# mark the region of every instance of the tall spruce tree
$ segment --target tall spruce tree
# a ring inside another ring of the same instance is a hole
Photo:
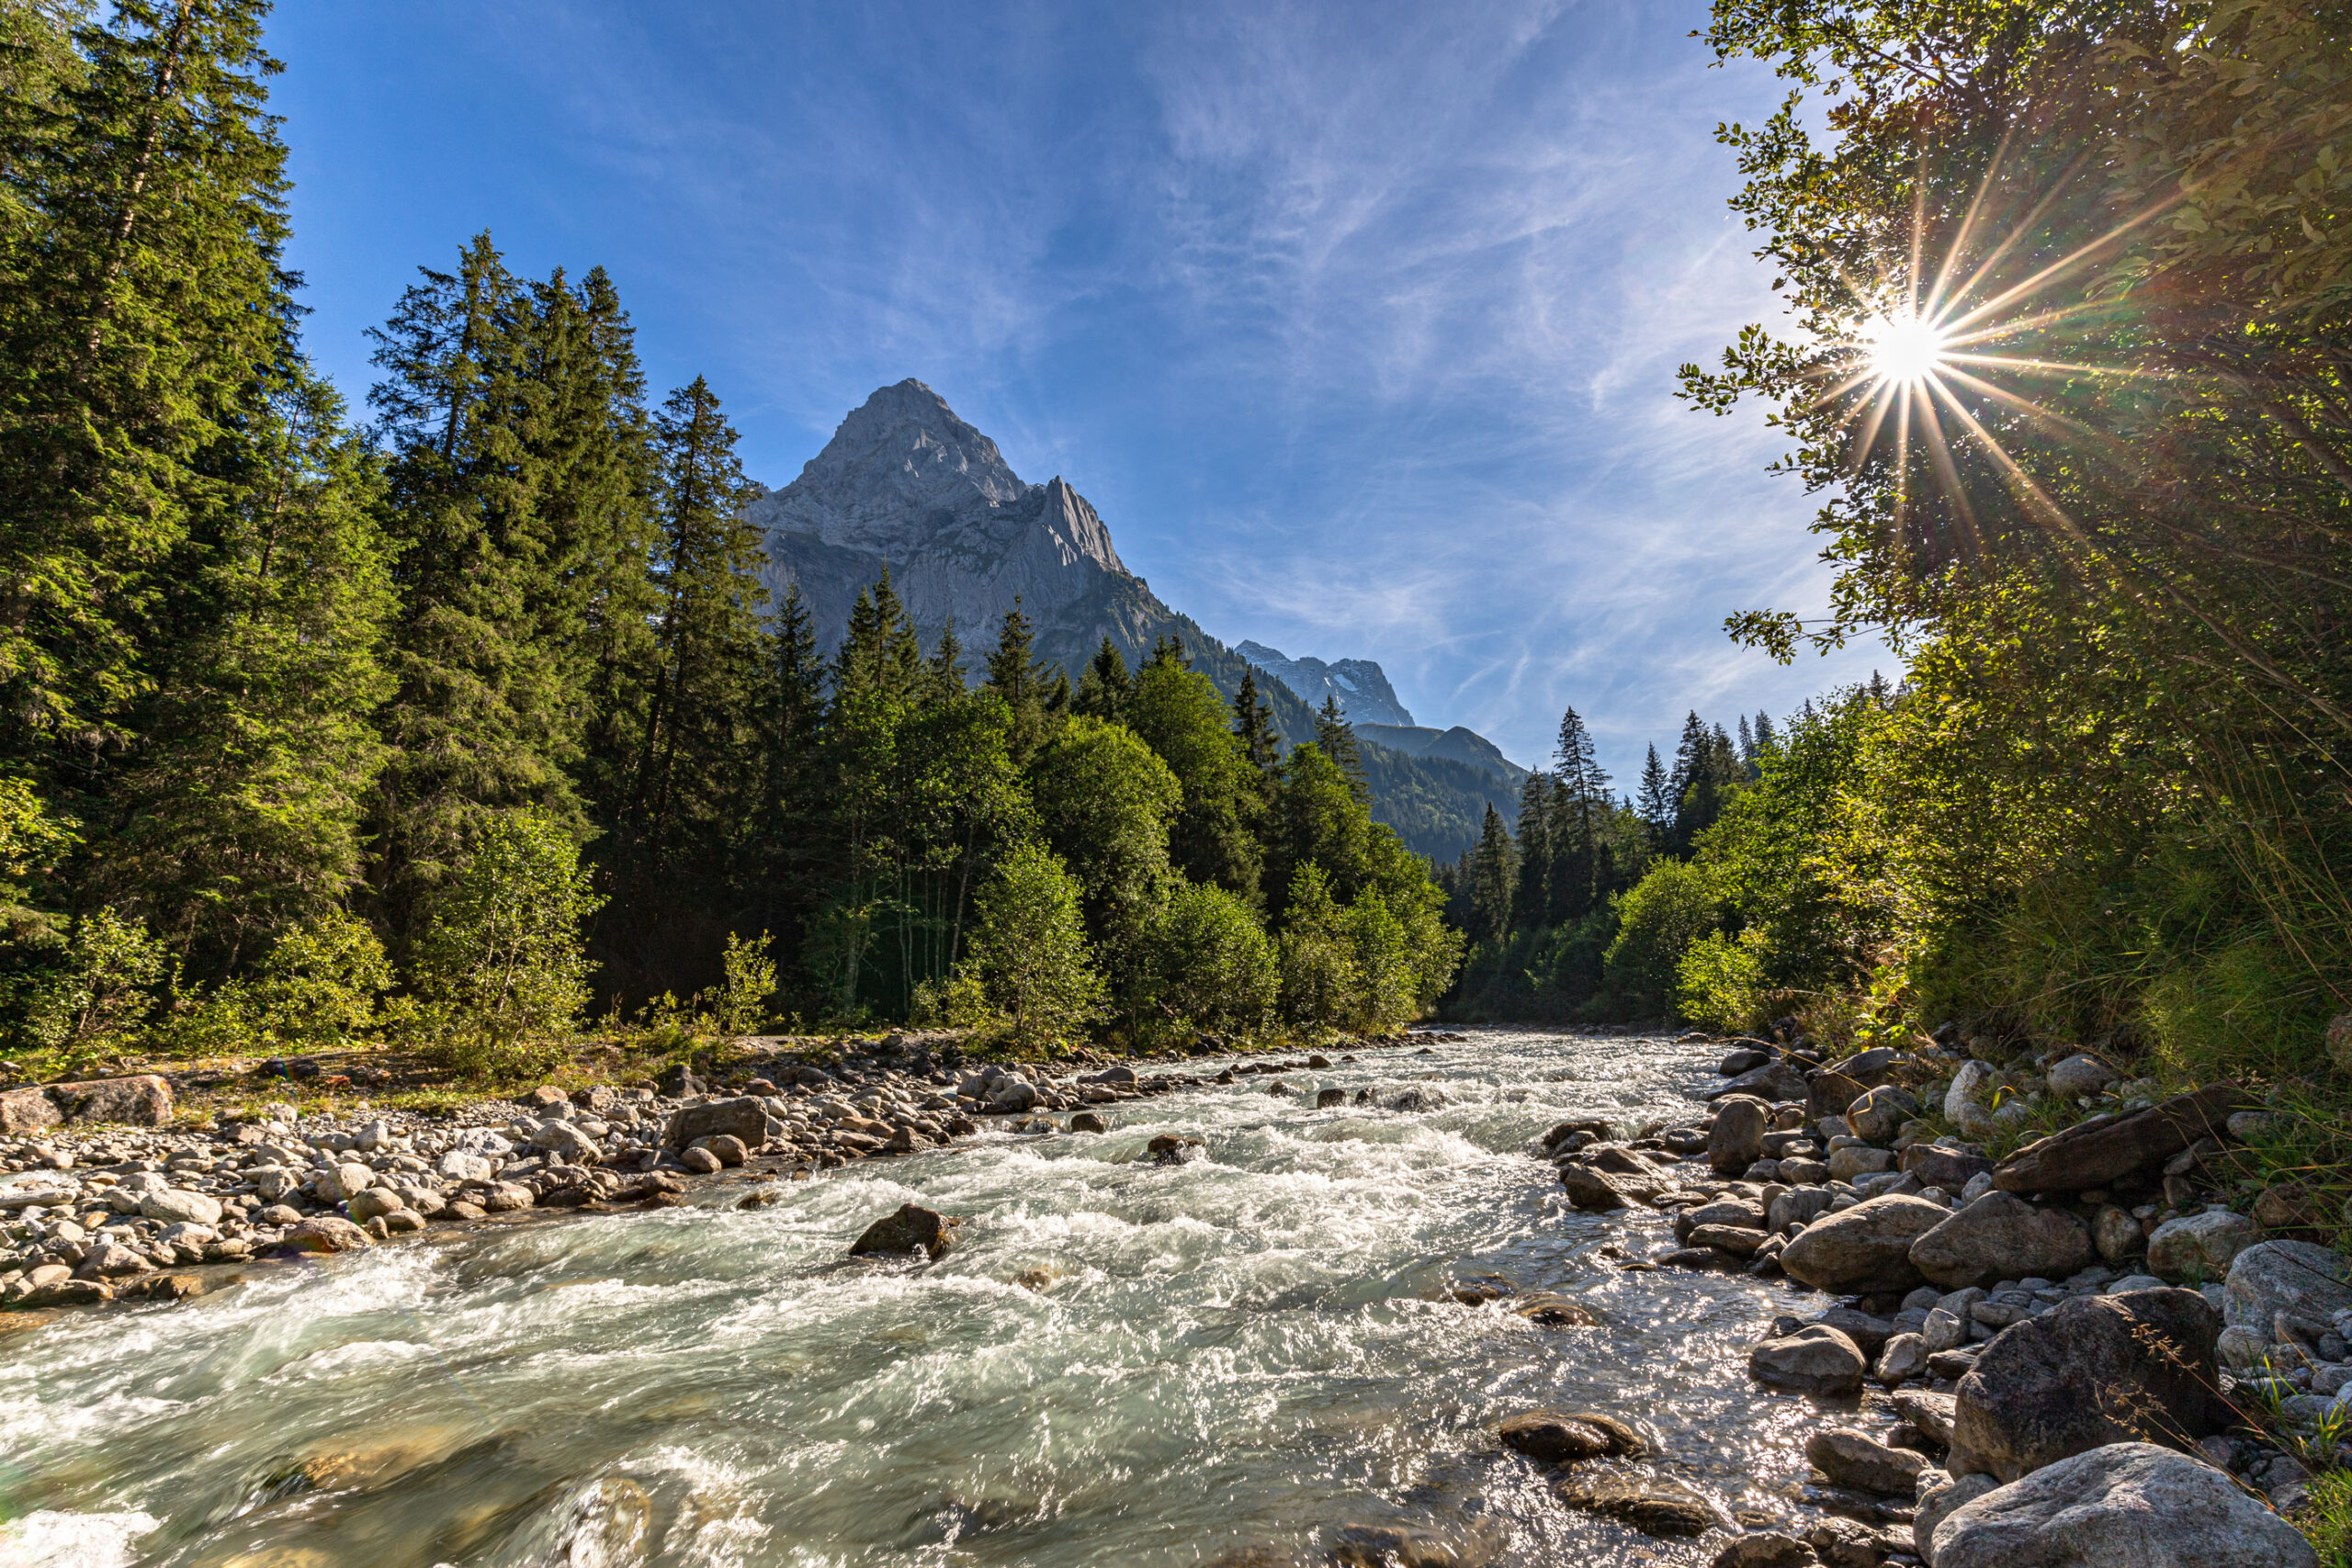
[[[1523,782],[1518,818],[1516,878],[1512,901],[1516,927],[1528,931],[1544,925],[1550,908],[1554,854],[1551,831],[1555,814],[1553,802],[1555,780],[1540,769]]]
[[[1358,739],[1336,697],[1328,696],[1316,716],[1317,742],[1347,780],[1350,792],[1361,805],[1370,806],[1371,796],[1368,778]]]
[[[271,466],[262,434],[268,400],[291,381],[293,306],[279,255],[286,235],[284,152],[262,83],[279,67],[263,51],[261,0],[164,5],[122,0],[106,25],[79,30],[76,62],[57,51],[58,8],[10,19],[8,73],[27,89],[0,94],[0,158],[11,220],[0,231],[0,756],[78,791],[100,789],[132,702],[154,687],[150,627],[181,614],[168,603],[185,583],[185,544],[223,516]]]
[[[1471,904],[1472,924],[1469,934],[1473,942],[1498,947],[1507,939],[1511,924],[1511,900],[1516,871],[1516,848],[1501,818],[1490,802],[1486,808],[1480,838],[1472,854]]]
[[[1604,898],[1611,875],[1607,829],[1612,814],[1608,774],[1598,764],[1593,741],[1579,715],[1572,707],[1565,710],[1555,739],[1556,770],[1561,787],[1561,803],[1554,829],[1555,860],[1560,871],[1551,897],[1555,919],[1563,922],[1580,919]]]
[[[757,777],[756,711],[763,658],[762,617],[767,596],[758,573],[764,561],[758,531],[741,513],[753,493],[734,451],[738,438],[704,378],[669,397],[653,424],[661,534],[654,570],[658,611],[654,630],[656,664],[628,798],[616,823],[618,848],[639,885],[651,879],[708,897],[714,887],[689,874],[714,881],[751,811]]]
[[[360,869],[360,810],[385,752],[371,721],[390,687],[377,657],[393,606],[387,549],[373,511],[375,467],[361,440],[342,427],[340,399],[296,368],[245,432],[269,467],[240,477],[234,505],[208,510],[186,548],[166,627],[171,657],[157,662],[157,691],[136,705],[139,737],[93,840],[85,894],[142,915],[171,943],[190,976],[216,977],[257,956],[292,922],[326,914],[355,887]]]
[[[382,915],[397,940],[414,935],[424,900],[457,863],[469,830],[488,814],[536,807],[579,829],[584,825],[568,770],[579,760],[583,722],[568,652],[543,635],[555,570],[538,513],[546,463],[531,447],[550,398],[535,373],[537,310],[485,232],[465,246],[454,273],[423,269],[385,325],[370,331],[383,378],[369,393],[390,446],[388,530],[400,549],[394,575],[402,601],[388,659],[397,684],[380,724],[395,755],[380,778],[370,818],[377,855],[370,875]]]
[[[537,472],[535,510],[547,557],[531,588],[537,635],[558,663],[562,682],[579,694],[582,729],[573,774],[600,827],[610,829],[628,794],[660,659],[653,637],[661,608],[654,570],[656,464],[632,327],[606,273],[594,268],[575,289],[561,270],[531,288],[534,318],[526,351],[531,378],[544,389],[543,414],[524,434]]]
[[[1003,699],[1013,718],[1013,751],[1016,763],[1025,764],[1044,744],[1050,732],[1056,706],[1067,707],[1069,700],[1065,676],[1057,701],[1053,667],[1035,658],[1034,626],[1017,597],[1000,623],[998,640],[987,658],[987,684]]]
[[[1674,812],[1675,791],[1654,744],[1648,746],[1634,807],[1647,829],[1653,845],[1662,844],[1670,833]]]
[[[1072,701],[1072,710],[1081,715],[1123,723],[1126,717],[1126,705],[1132,694],[1133,681],[1125,660],[1106,633],[1080,682]]]

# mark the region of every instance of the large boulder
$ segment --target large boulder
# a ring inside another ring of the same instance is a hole
[[[2029,1145],[2000,1162],[1994,1171],[1995,1187],[2012,1192],[2072,1191],[2108,1187],[2127,1175],[2172,1157],[2203,1137],[2221,1135],[2230,1114],[2259,1103],[2256,1095],[2233,1086],[2218,1084],[2135,1112],[2094,1118]]]
[[[2315,1551],[2299,1531],[2212,1466],[2162,1447],[2125,1440],[2066,1459],[1967,1503],[1936,1523],[1925,1554],[1933,1568],[2318,1568]]]
[[[1849,1105],[1844,1115],[1850,1134],[1876,1145],[1893,1142],[1905,1122],[1920,1115],[1920,1103],[1906,1090],[1890,1084],[1871,1089]]]
[[[174,1105],[170,1085],[160,1076],[149,1074],[106,1079],[50,1084],[46,1091],[67,1122],[122,1123],[145,1126],[167,1126],[172,1120]]]
[[[2063,1211],[2038,1208],[2011,1193],[1996,1191],[1983,1195],[1919,1237],[1910,1248],[1909,1259],[1929,1281],[1950,1290],[2031,1277],[2063,1279],[2090,1265],[2095,1249],[2088,1230],[2077,1217]]]
[[[1984,1138],[1999,1130],[1985,1101],[1997,1084],[1998,1075],[1989,1064],[1973,1059],[1962,1065],[1947,1089],[1942,1107],[1945,1116],[1966,1138]]]
[[[334,1215],[321,1215],[303,1220],[287,1232],[280,1244],[282,1249],[311,1253],[335,1253],[363,1248],[370,1245],[367,1233],[351,1221]]]
[[[1825,1070],[1814,1074],[1805,1093],[1807,1123],[1816,1123],[1824,1119],[1839,1117],[1871,1087],[1839,1072]]]
[[[1992,1476],[1977,1473],[1955,1478],[1941,1471],[1924,1471],[1916,1496],[1913,1523],[1916,1548],[1922,1560],[1932,1565],[1932,1541],[1935,1529],[1956,1510],[1997,1488],[2000,1483]]]
[[[1979,1471],[2008,1483],[2056,1461],[2109,1444],[2155,1438],[2185,1447],[2231,1424],[2235,1415],[2221,1396],[2213,1347],[2221,1326],[2219,1314],[2195,1291],[2163,1289],[2067,1300],[2044,1315],[2018,1322],[1993,1338],[1957,1386],[1950,1469],[1957,1475]]]
[[[1596,1474],[1573,1472],[1555,1484],[1555,1494],[1565,1505],[1607,1517],[1655,1536],[1697,1537],[1713,1529],[1733,1527],[1732,1516],[1720,1504],[1685,1483],[1669,1476],[1612,1471]]]
[[[2051,1066],[2046,1077],[2052,1092],[2069,1101],[2098,1093],[2118,1078],[2118,1073],[2098,1059],[2086,1054],[2077,1054],[2064,1058]]]
[[[159,1189],[141,1195],[138,1211],[144,1218],[166,1224],[185,1223],[211,1227],[220,1222],[223,1210],[220,1201],[207,1194],[178,1189]]]
[[[1845,1428],[1830,1428],[1815,1433],[1805,1444],[1806,1458],[1831,1483],[1883,1495],[1912,1498],[1927,1461],[1922,1454],[1909,1450],[1890,1448],[1861,1432]]]
[[[1709,1135],[1708,1156],[1712,1168],[1719,1175],[1737,1176],[1762,1157],[1761,1138],[1772,1128],[1773,1113],[1770,1103],[1744,1094],[1728,1097],[1720,1103]]]
[[[1807,1081],[1803,1072],[1784,1061],[1774,1061],[1736,1077],[1707,1092],[1704,1099],[1715,1101],[1735,1095],[1747,1094],[1774,1103],[1804,1099],[1807,1092]]]
[[[1801,1393],[1843,1395],[1858,1393],[1870,1365],[1862,1351],[1849,1336],[1833,1327],[1816,1324],[1763,1341],[1750,1350],[1749,1373],[1759,1382]]]
[[[2223,1278],[2239,1254],[2256,1243],[2259,1235],[2252,1221],[2242,1215],[2223,1211],[2184,1216],[2158,1226],[2147,1238],[2147,1271],[2172,1282],[2199,1284]]]
[[[910,1202],[874,1223],[851,1245],[851,1256],[921,1252],[934,1260],[952,1248],[956,1240],[955,1230],[961,1221]]]
[[[44,1088],[33,1087],[0,1091],[0,1135],[24,1135],[35,1134],[62,1123],[63,1114]]]
[[[748,1096],[683,1107],[670,1117],[663,1134],[663,1147],[674,1150],[682,1149],[702,1139],[721,1135],[735,1135],[749,1148],[757,1148],[768,1138],[769,1115],[762,1100]]]
[[[1506,1418],[1496,1430],[1502,1444],[1543,1464],[1557,1466],[1605,1456],[1637,1457],[1647,1452],[1648,1444],[1634,1427],[1617,1418],[1593,1412],[1539,1410]]]
[[[1954,1194],[1961,1193],[1973,1177],[1992,1171],[1995,1161],[1981,1154],[1934,1144],[1918,1144],[1902,1151],[1898,1158],[1898,1168],[1904,1173],[1917,1175],[1924,1186],[1935,1187]]]
[[[1674,1186],[1673,1180],[1642,1159],[1636,1152],[1611,1145],[1590,1148],[1579,1156],[1559,1162],[1557,1168],[1572,1205],[1583,1210],[1601,1212],[1650,1202]]]
[[[2282,1313],[2314,1335],[2324,1331],[2338,1314],[2352,1310],[2352,1269],[2341,1255],[2325,1247],[2308,1242],[2289,1240],[2258,1243],[2237,1253],[2229,1267],[2224,1284],[2223,1318],[2228,1326],[2257,1332],[2267,1339],[2273,1334],[2277,1315]]]
[[[1908,1257],[1912,1244],[1947,1219],[1948,1212],[1932,1201],[1909,1195],[1891,1194],[1867,1200],[1850,1208],[1823,1215],[1787,1244],[1779,1256],[1782,1269],[1791,1277],[1817,1289],[1839,1292],[1902,1291],[1921,1284],[1923,1277]]]

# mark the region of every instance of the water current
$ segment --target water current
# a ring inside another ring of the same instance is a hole
[[[963,1146],[791,1182],[771,1207],[737,1209],[744,1187],[718,1184],[679,1209],[481,1224],[331,1259],[250,1269],[240,1284],[185,1303],[66,1314],[0,1346],[0,1564],[68,1568],[433,1568],[433,1564],[1064,1565],[1314,1562],[1341,1527],[1398,1523],[1485,1544],[1501,1563],[1703,1563],[1722,1543],[1660,1541],[1562,1506],[1534,1467],[1494,1441],[1494,1423],[1527,1407],[1588,1405],[1636,1420],[1659,1441],[1657,1465],[1733,1506],[1782,1510],[1805,1473],[1799,1445],[1818,1419],[1804,1401],[1761,1396],[1744,1373],[1745,1348],[1790,1292],[1743,1275],[1625,1272],[1617,1264],[1668,1244],[1662,1216],[1577,1214],[1529,1141],[1563,1117],[1687,1115],[1713,1054],[1657,1039],[1484,1031],[1421,1055],[1391,1049],[1286,1081],[1300,1089],[1440,1089],[1448,1103],[1417,1112],[1274,1097],[1263,1078],[1111,1107],[1107,1136],[987,1134]],[[867,1223],[910,1199],[968,1219],[960,1247],[936,1263],[847,1261],[845,1247]],[[1600,1325],[1555,1328],[1450,1293],[1478,1276],[1577,1298]],[[1207,1157],[1171,1168],[1144,1157],[1161,1132],[1204,1138]]]

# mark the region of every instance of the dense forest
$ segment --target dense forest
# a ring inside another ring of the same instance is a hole
[[[300,1049],[389,1037],[476,1072],[520,1066],[596,1010],[624,1025],[953,1021],[1045,1043],[1096,1029],[1137,1044],[1207,1031],[1385,1027],[1423,1011],[1450,980],[1460,947],[1428,866],[1372,819],[1352,735],[1334,712],[1311,742],[1282,747],[1253,684],[1227,704],[1170,640],[1136,669],[1108,646],[1077,681],[1038,660],[1017,607],[969,658],[952,631],[923,647],[886,577],[862,595],[830,660],[797,597],[767,604],[733,429],[707,383],[651,394],[614,281],[601,270],[518,276],[484,233],[407,289],[377,329],[366,423],[304,361],[298,283],[284,266],[288,191],[257,0],[119,5],[100,22],[54,0],[6,0],[0,31],[0,871],[7,878],[0,1003],[6,1049],[37,1068],[117,1054]]]
[[[1716,795],[1704,813],[1616,810],[1566,762],[1550,790],[1450,877],[1476,937],[1464,1000],[1549,995],[1587,1010],[1639,1010],[1645,996],[1701,1021],[1750,1027],[1785,1017],[1832,1039],[1962,1019],[1994,1035],[2091,1044],[2183,1077],[2227,1071],[2322,1084],[2352,1060],[2352,9],[2341,5],[2099,3],[1898,6],[1860,0],[1717,0],[1708,39],[1720,59],[1767,62],[1791,90],[1769,123],[1722,127],[1747,182],[1735,199],[1794,316],[1786,334],[1752,326],[1713,367],[1686,367],[1684,394],[1702,414],[1760,399],[1792,443],[1783,468],[1823,498],[1816,526],[1838,581],[1826,619],[1760,611],[1735,618],[1734,634],[1782,658],[1876,632],[1905,655],[1903,684],[1835,693],[1755,745],[1745,775],[1678,762]],[[1596,917],[1603,852],[1622,895]]]

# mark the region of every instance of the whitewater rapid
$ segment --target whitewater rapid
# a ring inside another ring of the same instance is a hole
[[[1658,1465],[1734,1507],[1783,1512],[1804,1479],[1810,1403],[1758,1394],[1744,1359],[1763,1321],[1797,1300],[1783,1283],[1617,1266],[1670,1245],[1661,1215],[1577,1213],[1530,1140],[1566,1117],[1690,1118],[1714,1054],[1655,1038],[1483,1031],[1420,1055],[1393,1049],[1285,1079],[1304,1099],[1268,1094],[1266,1078],[1104,1108],[1108,1135],[985,1134],[961,1146],[786,1184],[773,1205],[739,1210],[742,1186],[714,1185],[681,1209],[481,1224],[342,1257],[248,1269],[242,1284],[185,1303],[69,1314],[0,1340],[0,1565],[425,1568],[437,1564],[1131,1565],[1316,1562],[1340,1528],[1397,1523],[1480,1543],[1500,1562],[1702,1563],[1721,1543],[1660,1541],[1562,1507],[1537,1470],[1494,1442],[1495,1421],[1532,1406],[1591,1405],[1639,1422],[1660,1441]],[[845,1247],[868,1222],[911,1200],[969,1220],[939,1263],[847,1261]],[[1576,1298],[1600,1325],[1552,1328],[1451,1293],[1480,1277]],[[1206,1158],[1168,1168],[1142,1156],[1161,1132],[1204,1139]],[[1423,1112],[1383,1108],[1417,1084],[1448,1101]],[[1349,1105],[1312,1110],[1322,1087],[1348,1089]]]

